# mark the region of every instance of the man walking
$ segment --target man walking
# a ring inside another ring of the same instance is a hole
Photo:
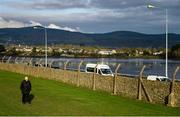
[[[22,102],[24,105],[27,101],[29,104],[31,103],[29,95],[31,90],[31,85],[30,80],[29,82],[27,75],[25,78],[21,83],[20,90],[21,88],[22,98]]]

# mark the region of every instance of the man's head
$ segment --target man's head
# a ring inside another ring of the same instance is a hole
[[[28,77],[26,75],[25,80],[26,81],[28,81]]]

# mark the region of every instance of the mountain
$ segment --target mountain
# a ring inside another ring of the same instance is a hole
[[[68,44],[89,45],[94,45],[108,47],[157,47],[155,48],[161,47],[165,47],[165,34],[145,34],[136,32],[126,31],[118,31],[106,33],[98,34],[89,34],[77,32],[71,32],[62,30],[54,29],[47,29],[48,43],[49,44]],[[44,30],[43,28],[39,26],[39,27],[35,29],[34,27],[14,28],[1,28],[0,31],[0,43],[18,44],[37,45],[44,44]],[[176,34],[170,33],[169,36],[169,46],[175,45],[176,44],[180,44],[180,34]]]

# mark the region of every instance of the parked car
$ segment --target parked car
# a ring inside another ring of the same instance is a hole
[[[171,80],[167,77],[163,76],[152,75],[149,75],[147,78],[147,80],[158,81],[169,81]]]

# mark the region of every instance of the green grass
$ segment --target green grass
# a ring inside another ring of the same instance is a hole
[[[21,102],[20,84],[22,79],[25,77],[22,75],[5,71],[0,71],[0,115],[48,115],[46,116],[55,115],[180,115],[180,108],[172,108],[161,105],[150,104],[139,101],[121,97],[117,96],[113,96],[107,93],[98,91],[92,91],[88,89],[84,88],[79,88],[69,85],[65,84],[55,81],[38,78],[34,78],[30,77],[32,85],[32,94],[35,96],[31,104],[27,104],[23,105]]]

